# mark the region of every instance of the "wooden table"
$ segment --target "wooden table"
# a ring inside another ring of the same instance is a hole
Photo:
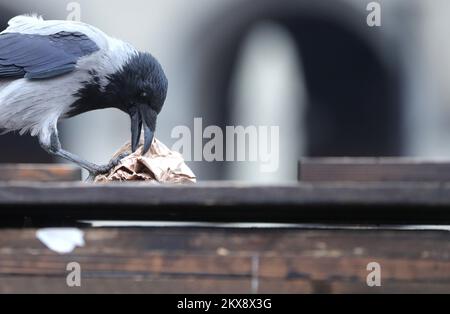
[[[391,293],[403,292],[432,293],[450,293],[450,235],[448,226],[450,222],[450,184],[443,180],[384,180],[338,180],[326,176],[326,180],[309,180],[282,186],[254,185],[231,182],[207,182],[184,186],[165,186],[133,183],[97,185],[75,182],[0,182],[0,292],[59,292],[70,293],[93,292],[244,293],[342,293],[346,292]],[[85,245],[63,255],[53,252],[35,237],[39,227],[80,227],[84,233]],[[79,262],[82,272],[81,287],[69,288],[66,283],[66,265],[71,262]],[[367,265],[373,261],[381,265],[382,287],[367,287]],[[91,222],[106,219],[102,224],[110,227],[94,227]],[[175,224],[162,224],[157,221],[168,221]],[[136,221],[125,225],[123,220]]]
[[[70,293],[93,292],[150,293],[394,293],[402,292],[431,293],[450,292],[449,233],[433,231],[329,230],[273,229],[175,228],[127,228],[85,229],[86,245],[67,255],[60,255],[46,248],[36,237],[34,229],[4,229],[0,238],[0,292],[59,292]],[[75,261],[81,265],[81,287],[69,288],[66,284],[67,264]],[[369,288],[366,283],[367,265],[375,261],[381,265],[382,286]]]

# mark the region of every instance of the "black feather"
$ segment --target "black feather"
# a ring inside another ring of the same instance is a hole
[[[65,118],[69,118],[86,112],[94,110],[107,108],[114,107],[114,98],[107,95],[103,92],[100,83],[100,79],[99,74],[94,70],[89,71],[90,76],[89,80],[82,83],[83,87],[78,90],[74,95],[78,99],[70,106],[70,110],[65,114]]]
[[[123,103],[136,102],[142,102],[151,104],[156,112],[160,112],[164,103],[167,94],[168,86],[168,81],[160,63],[150,54],[140,52],[128,60],[121,70],[108,77],[109,83],[105,90],[106,93],[113,94]]]
[[[161,66],[155,58],[147,53],[138,53],[130,58],[119,71],[103,78],[106,83],[103,86],[101,83],[100,74],[95,71],[90,71],[91,76],[74,95],[78,99],[70,106],[70,110],[64,117],[71,117],[88,111],[106,108],[116,108],[129,113],[129,106],[138,103],[145,103],[152,107],[156,112],[160,112],[166,98],[168,86],[168,81]]]

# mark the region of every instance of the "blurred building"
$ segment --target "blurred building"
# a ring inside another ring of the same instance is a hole
[[[256,181],[295,181],[297,160],[303,156],[415,156],[433,158],[450,158],[450,146],[446,138],[450,131],[450,92],[446,85],[450,71],[450,22],[447,17],[450,12],[450,2],[443,0],[401,0],[381,1],[381,27],[369,27],[366,22],[368,0],[319,0],[315,1],[287,0],[192,0],[132,0],[128,1],[84,0],[77,2],[81,10],[81,20],[94,25],[111,35],[128,41],[140,49],[152,52],[165,67],[170,83],[168,100],[159,120],[157,137],[170,146],[176,140],[170,137],[173,127],[180,125],[193,126],[193,117],[203,117],[203,125],[276,125],[280,127],[280,167],[278,172],[262,174],[255,163],[241,162],[195,162],[189,163],[201,179],[236,179]],[[115,150],[129,139],[129,120],[120,111],[109,110],[89,113],[62,123],[63,146],[95,162],[106,162]],[[0,23],[4,27],[7,20],[16,14],[36,12],[48,19],[65,19],[70,13],[70,1],[46,0],[35,2],[28,0],[0,1]],[[0,156],[2,162],[32,162],[48,160],[33,139],[1,136],[0,146],[7,151]]]

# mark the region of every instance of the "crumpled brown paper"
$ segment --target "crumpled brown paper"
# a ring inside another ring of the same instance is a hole
[[[93,182],[128,181],[151,181],[157,183],[172,183],[179,184],[196,182],[196,176],[185,163],[183,157],[178,152],[172,151],[163,144],[154,137],[150,150],[142,157],[143,143],[142,139],[139,147],[136,152],[122,159],[120,164],[111,170],[108,174],[102,175],[98,175]],[[131,144],[127,142],[119,151],[114,154],[113,158],[131,150]]]

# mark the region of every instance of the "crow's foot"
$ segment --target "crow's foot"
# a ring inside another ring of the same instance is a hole
[[[114,168],[118,165],[119,165],[122,159],[130,155],[130,152],[125,152],[127,153],[123,153],[116,157],[111,160],[108,164],[104,165],[94,165],[93,169],[88,169],[89,173],[89,176],[87,180],[88,182],[92,182],[95,178],[95,177],[99,175],[108,173]]]

